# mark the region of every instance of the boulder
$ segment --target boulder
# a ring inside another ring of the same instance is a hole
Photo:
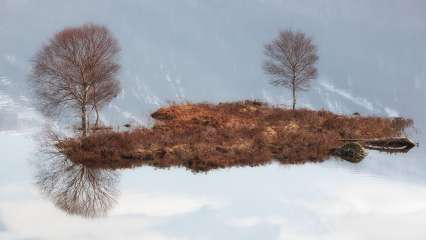
[[[337,156],[345,160],[349,161],[353,163],[357,163],[363,160],[367,155],[367,151],[360,143],[356,142],[351,142],[343,145],[342,147],[335,149],[333,155]]]

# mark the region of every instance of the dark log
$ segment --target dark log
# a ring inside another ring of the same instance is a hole
[[[368,149],[381,151],[392,152],[407,152],[411,149],[417,145],[414,142],[408,138],[404,137],[393,137],[391,138],[385,138],[363,139],[341,139],[340,141],[358,142],[364,147]]]

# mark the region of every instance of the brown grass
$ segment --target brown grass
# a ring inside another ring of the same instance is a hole
[[[140,128],[127,132],[104,131],[85,138],[70,138],[58,142],[57,147],[61,153],[74,162],[83,164],[89,167],[114,169],[135,167],[145,165],[163,168],[175,166],[182,166],[195,171],[204,171],[232,166],[255,166],[269,163],[274,159],[284,164],[296,164],[308,162],[320,162],[330,157],[331,152],[343,143],[338,139],[347,138],[376,138],[400,136],[405,128],[412,124],[411,120],[399,118],[367,117],[338,115],[327,111],[316,111],[304,109],[293,111],[268,105],[257,101],[242,101],[215,105],[211,104],[190,104],[172,105],[158,110],[151,115],[157,121],[152,128]]]

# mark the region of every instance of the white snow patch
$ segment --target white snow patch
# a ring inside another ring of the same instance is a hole
[[[145,84],[141,81],[140,81],[138,76],[135,78],[137,79],[137,83],[136,88],[132,88],[131,93],[140,101],[150,105],[160,106],[164,103],[163,102],[159,97],[152,93],[153,91]]]
[[[14,103],[13,99],[6,95],[0,95],[0,110],[1,108],[10,107],[14,105]]]
[[[354,96],[349,92],[345,90],[339,89],[330,83],[325,81],[323,81],[319,82],[320,86],[327,90],[340,96],[350,101],[359,106],[363,107],[372,112],[376,111],[375,110],[373,103],[364,98]]]
[[[0,75],[0,83],[1,83],[6,86],[12,85],[11,84],[11,82],[6,76]]]
[[[384,107],[384,110],[389,117],[399,117],[400,115],[397,111],[388,107]]]
[[[29,98],[23,95],[22,94],[19,98],[20,100],[26,103],[30,103],[31,102]]]
[[[137,124],[138,125],[144,125],[144,126],[148,124],[148,120],[140,118],[130,112],[123,110],[118,106],[114,104],[109,104],[108,106],[109,108],[114,110],[125,118],[129,121]],[[103,122],[109,122],[105,119],[102,119]]]
[[[16,62],[16,57],[12,55],[4,54],[3,58],[9,63],[11,64],[15,64]]]
[[[184,90],[181,85],[181,80],[178,78],[172,78],[169,73],[166,73],[165,77],[168,83],[169,82],[170,84],[172,89],[176,92],[175,95],[176,99],[181,101],[185,99],[185,95]]]
[[[288,106],[289,100],[286,96],[283,95],[275,96],[265,89],[262,89],[261,92],[262,96],[262,100],[263,100],[268,103],[274,105]]]

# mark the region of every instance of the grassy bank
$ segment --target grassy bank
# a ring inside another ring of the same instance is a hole
[[[298,164],[308,162],[319,162],[329,158],[334,149],[342,145],[341,138],[379,138],[400,136],[405,128],[412,124],[411,120],[396,118],[371,117],[338,115],[327,111],[316,111],[304,109],[293,111],[268,105],[264,103],[253,101],[212,104],[190,104],[172,105],[158,110],[151,115],[156,121],[152,128],[139,128],[126,132],[104,131],[85,138],[72,138],[59,141],[56,146],[61,153],[74,162],[83,164],[89,167],[114,169],[135,167],[145,165],[160,167],[182,166],[195,171],[206,171],[212,169],[233,166],[255,166],[269,163],[273,158],[284,164]]]

